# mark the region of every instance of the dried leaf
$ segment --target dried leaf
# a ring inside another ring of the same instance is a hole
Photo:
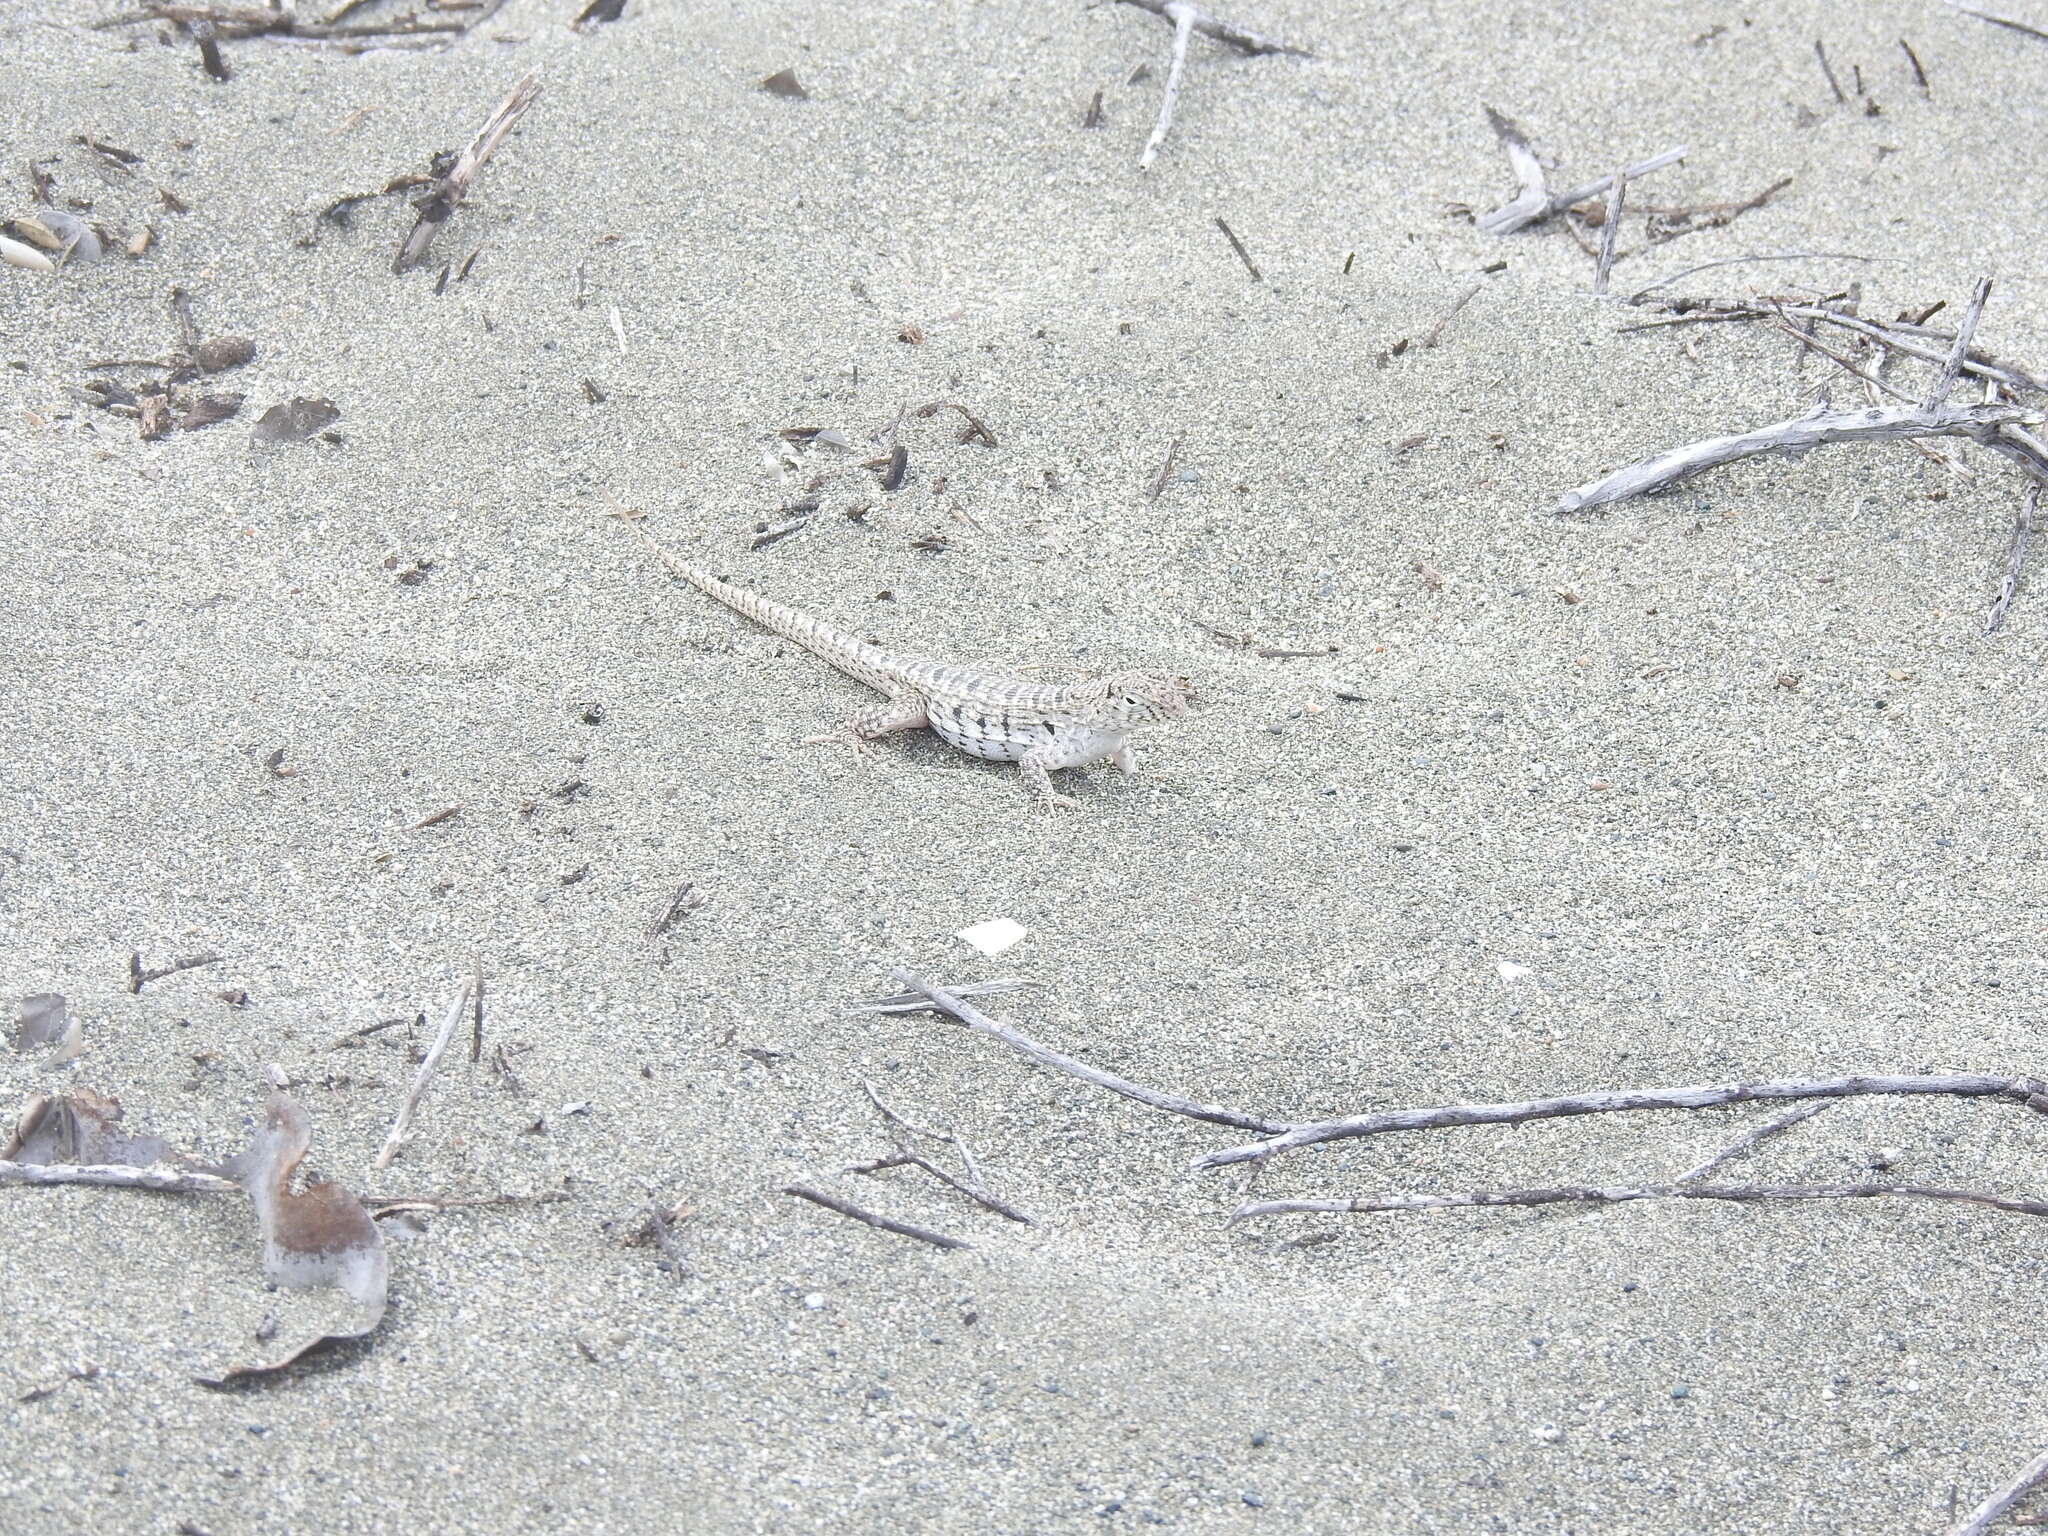
[[[254,357],[255,349],[253,341],[242,336],[218,336],[202,342],[193,350],[194,364],[204,373],[216,373],[246,364]]]
[[[65,1165],[150,1167],[170,1156],[168,1144],[156,1136],[132,1135],[121,1127],[123,1111],[119,1100],[81,1089],[64,1096],[35,1095],[28,1101],[4,1147],[0,1147],[0,1160],[31,1166]]]
[[[217,1378],[199,1378],[201,1384],[218,1389],[237,1387],[271,1375],[336,1344],[365,1338],[380,1325],[386,1307],[388,1261],[381,1233],[356,1197],[337,1183],[314,1180],[294,1192],[292,1178],[311,1145],[310,1121],[302,1107],[279,1088],[269,1095],[266,1118],[247,1149],[221,1170],[242,1183],[254,1203],[263,1238],[264,1274],[276,1284],[293,1289],[335,1288],[358,1307],[357,1327],[322,1333],[276,1360],[232,1366]]]
[[[17,1052],[57,1043],[63,1039],[66,1030],[67,1000],[62,994],[47,993],[27,996],[17,1006],[12,1047]]]
[[[229,419],[238,414],[245,396],[238,394],[210,395],[195,396],[185,407],[179,419],[180,428],[187,431],[197,430]]]
[[[253,440],[261,445],[303,441],[331,424],[342,414],[331,400],[299,397],[289,402],[276,405],[265,411],[253,430]]]

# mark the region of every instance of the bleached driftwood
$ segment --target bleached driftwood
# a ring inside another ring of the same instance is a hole
[[[2043,412],[2005,404],[1958,406],[1940,404],[1835,411],[1822,404],[1800,416],[1740,434],[1707,439],[1648,457],[1564,494],[1556,508],[1560,514],[1579,511],[1655,492],[1722,465],[1766,454],[1800,455],[1822,445],[1849,442],[1880,442],[1942,436],[1965,437],[1998,448],[2004,430],[2039,425],[2044,419]]]

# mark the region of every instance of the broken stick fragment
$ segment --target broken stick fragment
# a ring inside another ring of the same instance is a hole
[[[433,184],[426,197],[417,205],[418,219],[398,251],[393,270],[401,275],[420,262],[437,234],[463,202],[471,182],[533,102],[540,89],[539,70],[531,70],[514,85],[448,172]]]
[[[1738,460],[1773,453],[1796,456],[1821,445],[1842,442],[1875,442],[1955,435],[1990,444],[2007,428],[2040,424],[2043,413],[2012,405],[1919,405],[1836,411],[1820,405],[1798,417],[1735,435],[1712,438],[1650,456],[1564,494],[1555,509],[1563,515],[1662,490],[1706,471]]]

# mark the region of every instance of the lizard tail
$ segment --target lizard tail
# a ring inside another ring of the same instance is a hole
[[[897,694],[903,682],[901,661],[893,655],[799,610],[735,586],[686,561],[651,537],[636,518],[621,516],[621,520],[664,563],[699,590],[767,630],[799,644],[844,673],[885,694]]]

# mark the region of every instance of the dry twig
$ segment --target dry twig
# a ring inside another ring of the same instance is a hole
[[[1269,1158],[1283,1152],[1335,1140],[1468,1126],[1518,1124],[1538,1120],[1604,1113],[1661,1110],[1695,1110],[1739,1103],[1882,1095],[1939,1095],[2008,1098],[2048,1114],[2048,1085],[2032,1078],[1977,1074],[1946,1075],[1878,1075],[1746,1082],[1665,1089],[1593,1092],[1544,1100],[1483,1104],[1460,1104],[1379,1112],[1291,1126],[1263,1140],[1213,1152],[1194,1165],[1202,1170]]]
[[[871,1002],[854,1005],[848,1009],[848,1013],[904,1013],[930,1011],[936,1006],[921,990],[894,995]],[[962,984],[950,989],[958,997],[995,995],[1024,989],[1036,984],[1024,979],[1005,979]]]
[[[2010,16],[1958,0],[1944,0],[1954,9],[1973,18],[2041,40],[2048,41],[2048,30]]]
[[[1450,1208],[1529,1207],[1563,1203],[1618,1203],[1657,1199],[1694,1199],[1739,1202],[1862,1199],[1897,1196],[1976,1204],[2023,1214],[2048,1217],[2048,1202],[2004,1197],[1982,1192],[1930,1186],[1865,1184],[1836,1186],[1669,1184],[1609,1187],[1579,1186],[1491,1191],[1404,1194],[1343,1199],[1288,1200],[1244,1203],[1231,1213],[1231,1222],[1269,1215],[1307,1213],[1391,1213]]]
[[[139,952],[131,952],[128,963],[128,981],[126,990],[132,994],[137,993],[148,983],[188,970],[222,963],[223,956],[212,952],[175,959],[166,966],[144,969]]]
[[[240,1193],[243,1187],[234,1180],[200,1171],[161,1166],[46,1164],[27,1165],[0,1159],[0,1185],[56,1186],[73,1184],[140,1189],[169,1193]]]
[[[1835,1101],[1823,1099],[1805,1104],[1749,1131],[1695,1167],[1677,1176],[1673,1184],[1686,1184],[1704,1177],[1752,1149],[1761,1142],[1784,1132],[1832,1107]]]
[[[466,980],[427,1053],[395,1118],[385,1143],[371,1165],[376,1169],[388,1167],[401,1150],[420,1102],[452,1040],[455,1029],[469,1005],[472,993],[472,983]]]
[[[2048,1478],[2048,1452],[2044,1452],[2033,1460],[2007,1485],[1985,1500],[1952,1528],[1950,1536],[1981,1536],[2006,1512],[2037,1485]]]
[[[936,1131],[911,1123],[883,1100],[872,1084],[863,1080],[864,1091],[890,1131],[897,1150],[890,1156],[847,1167],[847,1173],[871,1174],[902,1165],[915,1167],[1001,1216],[1020,1224],[1035,1225],[1037,1220],[991,1193],[982,1179],[971,1148],[954,1130]],[[916,1151],[912,1138],[919,1136],[949,1144],[961,1158],[965,1177],[956,1176]]]
[[[993,1019],[965,1001],[958,993],[941,988],[902,967],[891,970],[891,979],[926,996],[937,1009],[976,1031],[999,1041],[1040,1064],[1062,1071],[1109,1091],[1162,1110],[1206,1122],[1255,1131],[1262,1135],[1280,1135],[1292,1129],[1285,1123],[1151,1089],[1056,1052],[1016,1030]]]
[[[784,1185],[781,1192],[810,1202],[876,1228],[912,1238],[943,1249],[968,1249],[974,1245],[964,1240],[871,1212],[833,1195],[802,1184]]]

